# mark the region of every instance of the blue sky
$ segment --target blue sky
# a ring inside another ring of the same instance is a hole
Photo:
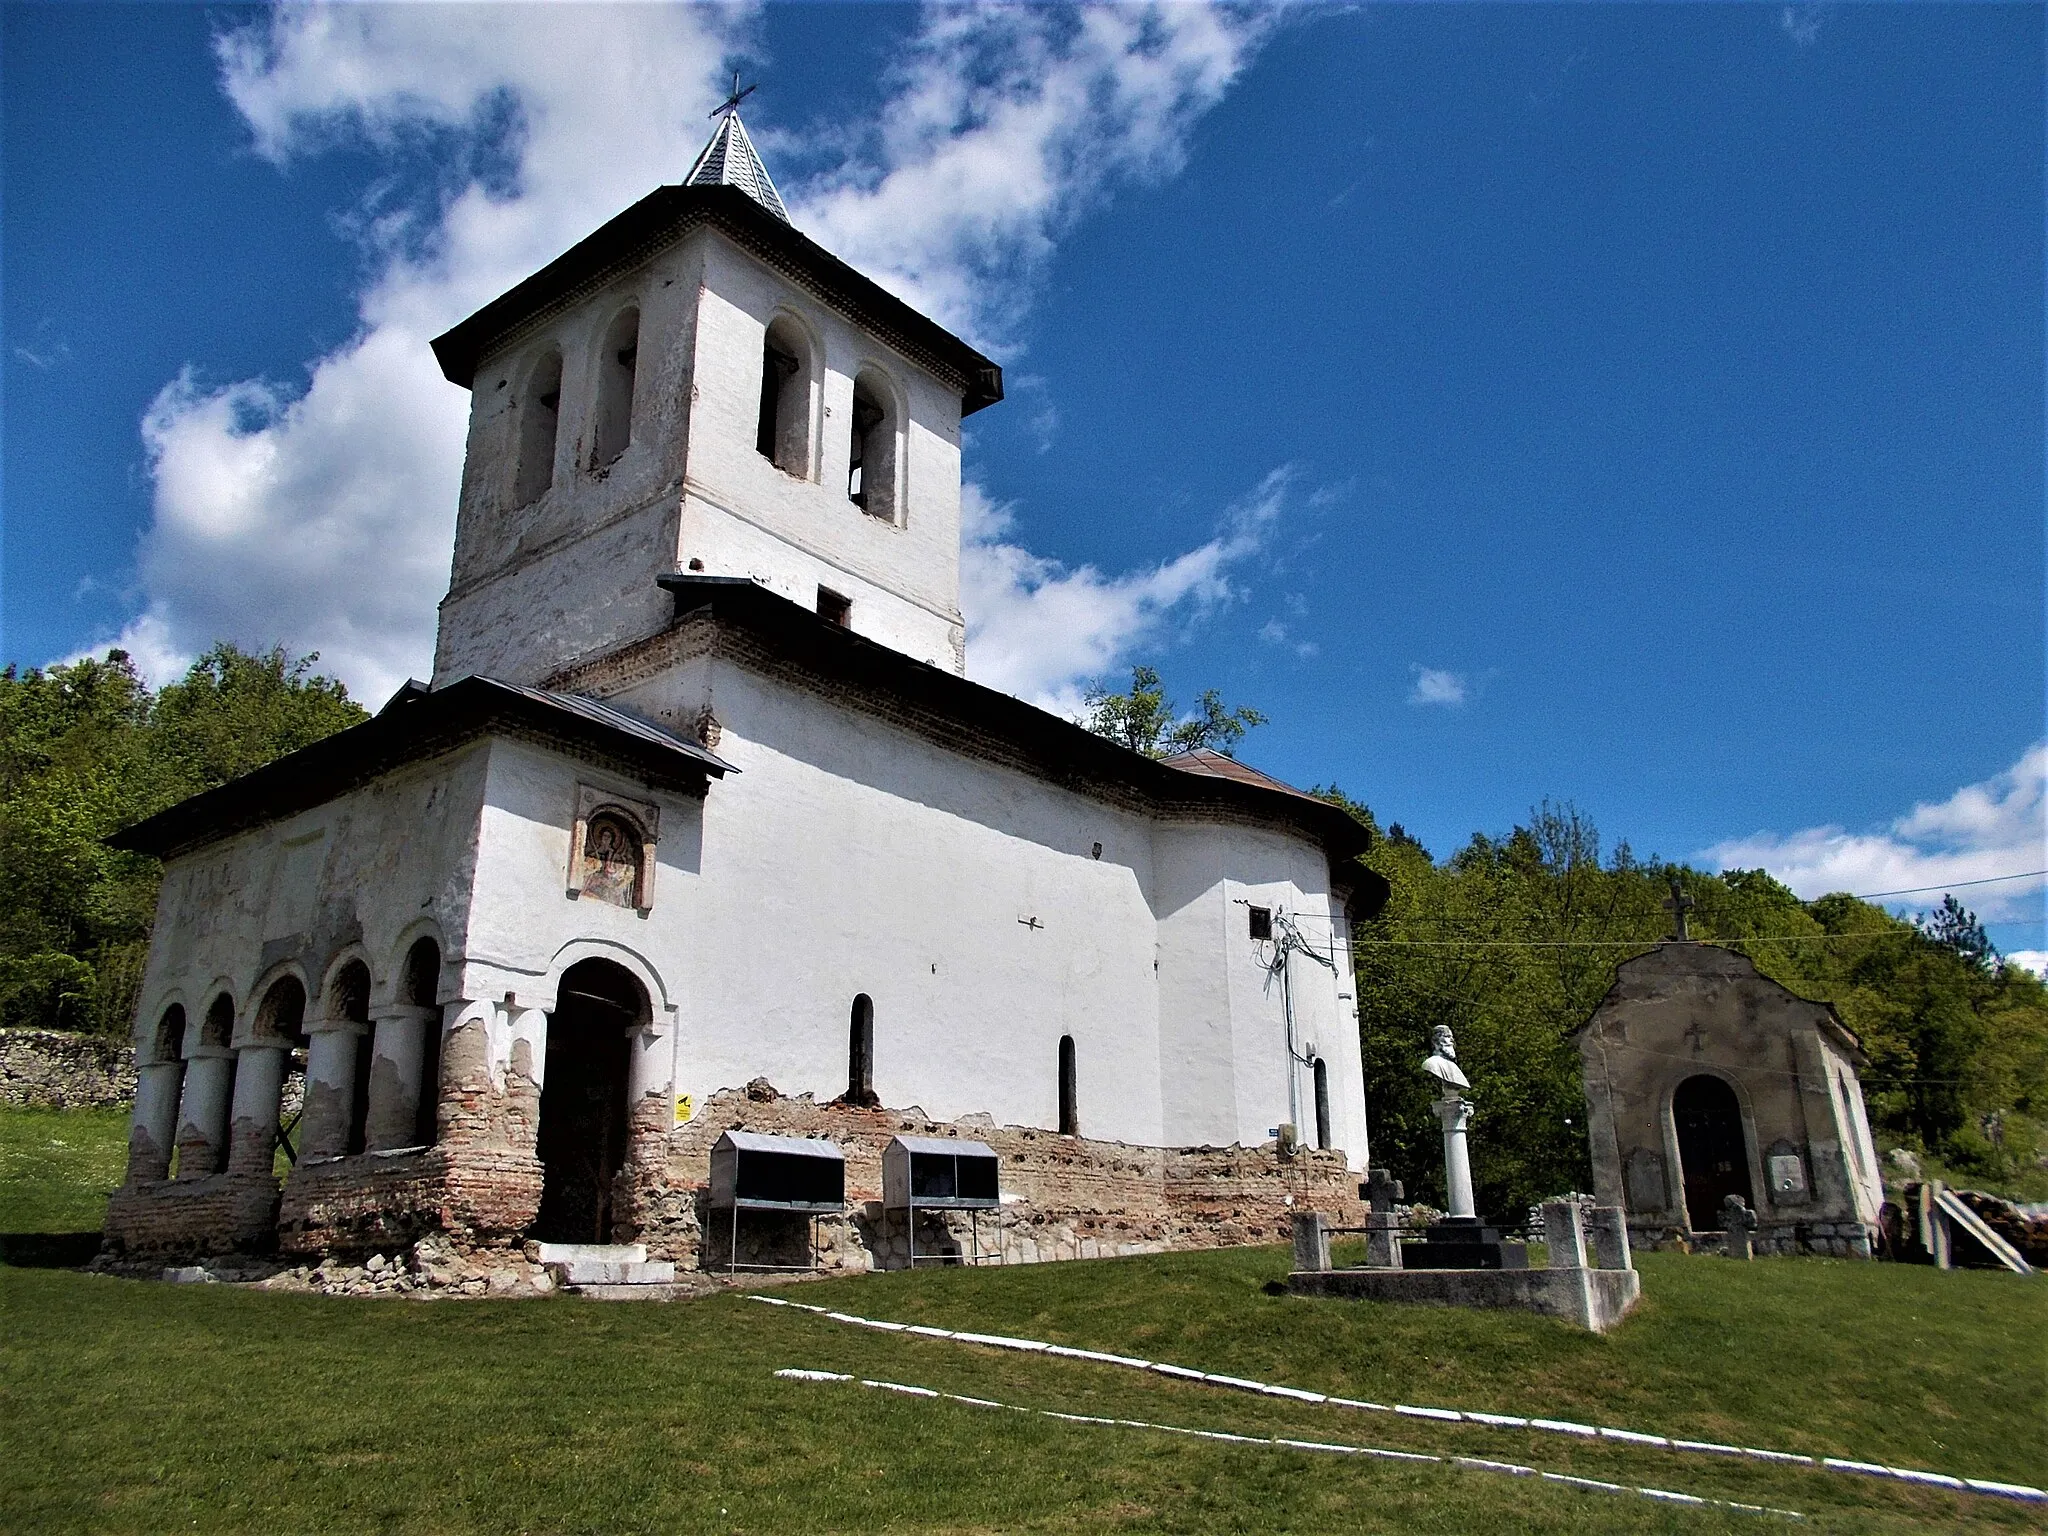
[[[726,68],[763,82],[746,116],[802,227],[1004,358],[1011,398],[971,422],[970,667],[990,682],[1056,704],[1138,660],[1157,664],[1184,701],[1210,685],[1271,715],[1243,755],[1296,783],[1336,782],[1446,854],[1476,829],[1503,831],[1543,797],[1569,798],[1640,853],[1773,867],[1803,890],[1877,890],[2043,868],[2043,33],[2036,6],[1401,6],[1355,10],[927,13],[879,6],[497,13],[456,7],[285,14],[190,6],[9,5],[4,26],[5,659],[29,666],[121,638],[161,672],[215,636],[319,650],[367,698],[425,666],[451,526],[463,397],[434,376],[423,340],[688,163]],[[1964,889],[2006,950],[2046,951],[2037,883]]]

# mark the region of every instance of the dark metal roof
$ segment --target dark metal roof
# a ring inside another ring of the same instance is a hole
[[[691,186],[724,185],[737,187],[787,224],[787,211],[736,110],[722,113],[720,123],[682,183]]]
[[[470,388],[481,359],[529,321],[560,310],[599,285],[630,270],[699,225],[709,225],[911,359],[955,383],[962,393],[963,416],[1003,399],[1002,371],[997,364],[814,242],[737,187],[725,185],[662,186],[621,213],[553,261],[434,340],[432,345],[447,379]]]
[[[1184,772],[1254,784],[1279,792],[1311,800],[1315,798],[1292,786],[1245,764],[1226,754],[1207,748],[1197,748],[1160,759],[1165,766]]]
[[[748,635],[758,644],[802,671],[910,706],[908,717],[923,716],[953,741],[978,732],[1052,782],[1111,783],[1166,812],[1238,811],[1260,821],[1290,825],[1324,846],[1338,882],[1354,890],[1358,916],[1370,916],[1384,903],[1389,890],[1382,876],[1351,861],[1370,846],[1368,829],[1339,807],[1237,764],[1235,773],[1153,759],[1016,698],[908,656],[829,621],[748,578],[678,573],[657,578],[675,599],[677,619],[701,612]]]
[[[471,675],[435,691],[413,682],[398,692],[376,716],[149,817],[107,838],[112,847],[162,857],[316,806],[399,766],[444,752],[483,735],[502,732],[592,749],[630,771],[701,794],[711,778],[737,771],[704,746],[613,705],[577,695],[553,693]]]

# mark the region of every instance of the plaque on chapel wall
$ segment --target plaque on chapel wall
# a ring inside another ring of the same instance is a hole
[[[1653,1212],[1665,1209],[1667,1200],[1662,1157],[1654,1153],[1638,1149],[1629,1159],[1626,1175],[1628,1207],[1637,1212]]]
[[[1773,1194],[1782,1201],[1791,1198],[1801,1198],[1806,1194],[1807,1184],[1802,1159],[1795,1153],[1775,1153],[1768,1158],[1768,1177]]]

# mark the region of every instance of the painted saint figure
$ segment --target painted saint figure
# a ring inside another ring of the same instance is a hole
[[[601,815],[592,818],[586,835],[583,865],[583,891],[587,896],[625,907],[636,906],[639,852],[637,839],[614,817]]]

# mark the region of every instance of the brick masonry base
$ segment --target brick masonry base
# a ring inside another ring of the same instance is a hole
[[[614,1187],[615,1240],[639,1243],[684,1271],[723,1271],[731,1260],[729,1215],[707,1209],[710,1147],[726,1129],[829,1139],[846,1155],[847,1211],[816,1224],[817,1259],[828,1272],[903,1267],[910,1258],[904,1214],[882,1209],[881,1152],[894,1135],[952,1136],[986,1142],[1001,1158],[1002,1207],[979,1215],[922,1213],[916,1243],[919,1259],[972,1259],[976,1228],[984,1262],[1036,1262],[1287,1241],[1294,1209],[1318,1209],[1337,1224],[1362,1225],[1365,1212],[1341,1153],[1259,1146],[1157,1148],[1087,1140],[1035,1128],[994,1125],[983,1118],[938,1123],[915,1109],[894,1110],[786,1097],[761,1081],[713,1095],[686,1125],[663,1127],[653,1099],[636,1108],[628,1160]],[[431,1235],[465,1253],[518,1250],[539,1206],[543,1170],[521,1135],[457,1135],[441,1147],[337,1159],[294,1169],[279,1195],[275,1181],[156,1183],[118,1191],[109,1207],[108,1252],[134,1258],[273,1251],[305,1259],[396,1251]],[[815,1230],[804,1220],[748,1211],[740,1222],[739,1264],[808,1266]]]

